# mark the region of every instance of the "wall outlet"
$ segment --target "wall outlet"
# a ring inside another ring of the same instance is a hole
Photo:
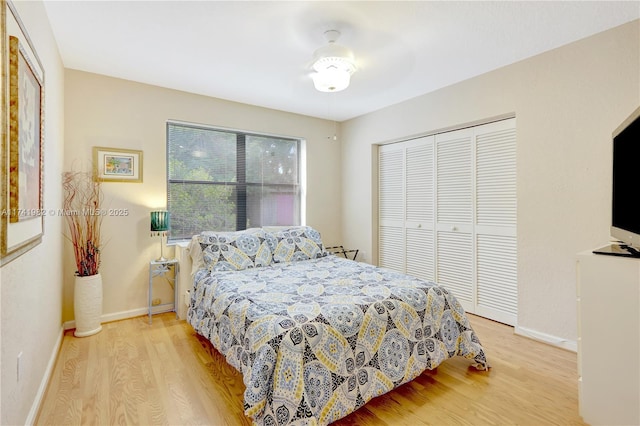
[[[23,364],[22,359],[23,353],[24,352],[20,351],[17,357],[16,370],[17,378],[17,382],[21,381],[20,380],[23,375]]]
[[[161,300],[160,298],[156,298],[152,300],[152,306],[157,306],[161,304]]]

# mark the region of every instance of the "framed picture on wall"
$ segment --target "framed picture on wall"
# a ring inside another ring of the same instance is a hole
[[[10,222],[14,223],[20,221],[40,218],[42,205],[42,169],[41,158],[43,118],[42,103],[43,93],[42,70],[38,69],[35,59],[28,54],[24,44],[18,37],[9,36],[9,119],[10,205]]]
[[[93,153],[94,175],[97,180],[108,182],[142,182],[142,151],[125,149],[98,147],[93,147]]]
[[[0,209],[0,263],[5,264],[31,249],[41,242],[44,231],[45,210],[43,205],[44,125],[44,103],[45,73],[35,48],[19,15],[10,1],[0,0],[0,37],[2,41],[0,62],[2,79],[0,90],[0,101],[2,105],[2,114],[0,118],[1,132],[0,172],[2,176],[0,187],[2,193]]]

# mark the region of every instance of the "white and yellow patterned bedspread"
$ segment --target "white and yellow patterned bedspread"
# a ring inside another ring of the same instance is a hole
[[[233,366],[242,372],[245,385],[245,412],[257,425],[328,424],[354,411],[373,398],[415,378],[427,369],[433,369],[446,359],[456,355],[471,359],[480,370],[488,367],[484,350],[470,325],[462,307],[453,295],[438,285],[384,269],[334,256],[324,258],[272,265],[248,270],[210,273],[204,270],[197,273],[187,318],[197,332],[211,341]]]

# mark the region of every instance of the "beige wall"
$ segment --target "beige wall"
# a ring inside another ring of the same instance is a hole
[[[166,206],[166,121],[170,119],[280,135],[306,138],[307,164],[307,208],[306,223],[318,229],[327,243],[341,242],[340,153],[340,142],[326,139],[334,132],[334,124],[328,121],[171,90],[79,71],[67,70],[65,93],[65,170],[85,164],[91,159],[93,146],[135,149],[143,151],[143,183],[107,183],[103,184],[106,208],[127,209],[130,215],[124,217],[105,217],[103,225],[107,243],[103,250],[102,269],[104,292],[104,313],[107,320],[144,313],[147,306],[148,261],[159,256],[159,240],[149,236],[149,211]],[[73,266],[70,247],[66,247],[63,319],[67,321],[73,318]]]
[[[640,20],[628,24],[449,87],[343,123],[343,202],[342,219],[345,244],[365,250],[369,260],[375,247],[375,159],[373,145],[506,114],[515,114],[517,123],[518,157],[518,328],[520,332],[535,335],[568,347],[575,347],[577,332],[575,288],[575,253],[603,245],[609,242],[611,165],[611,133],[640,103]]]
[[[0,319],[1,350],[0,425],[23,424],[36,415],[34,401],[41,397],[46,383],[47,371],[55,357],[62,332],[61,324],[62,296],[62,221],[60,217],[46,216],[44,224],[44,236],[41,244],[0,268]],[[36,49],[45,71],[44,194],[44,209],[59,209],[61,205],[61,191],[60,178],[62,170],[63,140],[64,71],[42,2],[13,2]],[[17,355],[22,352],[22,377],[17,381]]]

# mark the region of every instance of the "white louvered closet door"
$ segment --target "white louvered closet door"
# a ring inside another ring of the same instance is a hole
[[[406,160],[406,205],[405,228],[406,252],[406,273],[427,280],[434,281],[436,276],[435,271],[435,257],[434,230],[435,226],[434,197],[434,137],[430,136],[412,141],[407,144],[405,152]]]
[[[404,174],[405,170],[404,148],[395,145],[380,146],[379,155],[379,236],[378,265],[401,272],[405,272],[404,210],[405,200]]]
[[[474,313],[474,298],[473,225],[472,138],[474,133],[471,128],[435,135],[436,169],[436,224],[437,282],[453,292],[464,308]]]
[[[516,174],[516,141],[515,118],[481,126],[476,129],[475,141],[476,153],[476,219],[475,231],[476,237],[476,313],[515,326],[517,318],[517,242],[516,235],[517,213]]]
[[[435,282],[452,291],[466,311],[509,324],[515,325],[517,318],[517,245],[516,142],[515,118],[380,147],[379,155],[379,265]]]

